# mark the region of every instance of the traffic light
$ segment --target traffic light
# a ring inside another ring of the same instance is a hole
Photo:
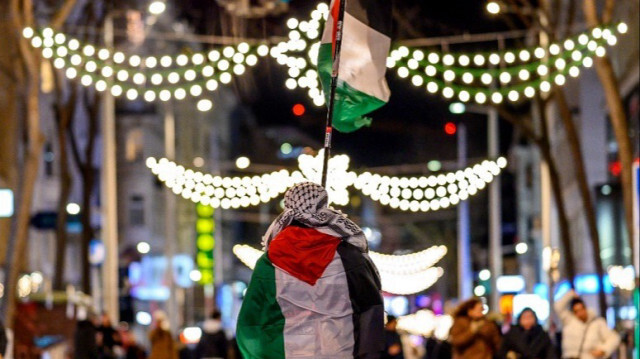
[[[444,127],[444,130],[447,135],[455,135],[457,131],[457,127],[455,123],[451,122],[447,122]]]

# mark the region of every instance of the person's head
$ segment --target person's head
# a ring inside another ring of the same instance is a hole
[[[325,188],[313,182],[303,182],[292,187],[285,193],[284,200],[284,204],[285,210],[293,210],[298,212],[314,214],[319,210],[326,207],[328,202],[328,194]]]
[[[587,322],[588,318],[588,314],[587,309],[584,302],[581,298],[576,297],[571,300],[570,305],[571,310],[576,317],[580,320],[584,322]]]
[[[484,318],[483,309],[483,303],[479,298],[475,297],[465,301],[458,306],[454,313],[454,317],[461,317],[466,316],[473,320],[478,320]]]
[[[386,329],[390,331],[395,331],[397,326],[397,317],[393,315],[387,315],[387,322],[385,326]]]
[[[217,321],[221,321],[221,312],[218,310],[214,310],[211,314],[210,319],[217,320]]]
[[[109,326],[111,325],[111,321],[108,313],[107,312],[103,312],[101,316],[101,324],[104,326]]]
[[[523,329],[528,330],[535,326],[538,323],[538,319],[536,314],[533,310],[533,309],[526,307],[528,308],[523,309],[519,316],[518,317],[518,323]]]

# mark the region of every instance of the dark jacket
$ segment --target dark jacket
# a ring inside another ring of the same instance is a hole
[[[498,354],[498,359],[506,359],[509,352],[513,352],[518,359],[556,359],[556,352],[549,336],[540,325],[536,325],[527,331],[519,325],[515,325],[505,336]]]
[[[220,358],[227,359],[228,355],[228,342],[225,334],[223,330],[211,320],[208,320],[204,322],[203,334],[197,346],[195,351],[197,359],[212,358]]]
[[[96,337],[97,329],[91,321],[87,320],[82,320],[77,322],[75,336],[74,334],[75,348],[75,353],[74,358],[81,359],[93,359],[98,357],[99,350],[96,341]]]

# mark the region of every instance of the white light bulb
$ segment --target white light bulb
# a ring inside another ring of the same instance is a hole
[[[167,76],[169,82],[173,84],[179,82],[180,78],[179,74],[175,72],[171,72],[170,74],[169,72],[168,78]]]
[[[41,38],[37,36],[36,36],[31,39],[31,43],[34,48],[38,48],[42,46],[43,42]]]
[[[170,100],[171,98],[171,93],[170,91],[165,89],[166,90],[161,90],[158,97],[159,97],[160,100],[165,102]]]
[[[67,78],[72,79],[76,78],[77,74],[77,70],[74,68],[71,67],[66,69],[65,73],[67,77]]]
[[[184,54],[181,54],[177,56],[176,61],[175,61],[178,66],[183,67],[187,65],[189,61],[189,60],[188,56]]]
[[[198,101],[197,105],[197,109],[202,112],[206,112],[211,110],[213,107],[213,102],[207,99],[202,99]]]
[[[470,95],[468,91],[464,90],[463,90],[458,94],[458,98],[463,102],[468,102],[470,99]]]
[[[29,39],[33,37],[35,33],[33,29],[30,27],[25,27],[22,33],[25,38]]]
[[[606,54],[606,49],[604,47],[600,46],[598,46],[595,52],[596,56],[600,57],[604,57]]]
[[[555,62],[555,67],[559,70],[564,70],[566,66],[566,61],[562,58],[557,58]]]
[[[455,61],[455,59],[451,54],[447,54],[443,56],[443,63],[444,65],[449,66],[453,65]]]
[[[448,99],[453,97],[454,95],[454,91],[453,89],[449,87],[445,87],[442,92],[443,96]]]
[[[502,102],[503,98],[502,94],[498,92],[496,92],[492,94],[491,97],[492,102],[498,104]]]
[[[571,66],[569,70],[569,75],[574,78],[579,76],[580,72],[580,69],[578,67],[574,66]]]
[[[444,80],[450,82],[454,80],[455,79],[455,75],[454,71],[450,70],[446,70],[443,75]]]
[[[109,58],[110,57],[110,53],[109,50],[103,48],[98,51],[98,58],[101,60],[105,60]]]
[[[71,39],[68,44],[69,49],[70,49],[74,51],[79,49],[80,45],[79,41],[76,39]]]
[[[163,79],[162,75],[158,73],[156,73],[151,76],[150,80],[153,85],[159,85],[162,83]]]
[[[144,97],[145,101],[149,102],[153,102],[155,100],[156,96],[155,92],[151,91],[152,90],[147,90],[144,95]]]
[[[119,81],[123,82],[127,80],[129,76],[129,73],[125,70],[119,70],[116,76],[118,80]]]
[[[617,43],[617,37],[614,35],[612,35],[608,37],[607,40],[608,45],[613,46],[615,46]]]
[[[196,84],[196,85],[191,86],[190,90],[190,94],[195,97],[197,97],[201,95],[202,93],[202,88],[201,86]]]
[[[138,93],[136,89],[128,89],[126,93],[126,97],[130,100],[134,100],[138,97]]]
[[[545,76],[547,75],[549,71],[547,66],[543,64],[540,64],[537,69],[537,73],[541,76]]]
[[[89,72],[95,72],[97,69],[97,65],[94,61],[90,61],[85,64],[85,69]],[[44,50],[43,53],[44,55]]]
[[[174,91],[174,97],[178,100],[183,100],[186,96],[186,92],[183,88],[179,88]]]
[[[546,51],[541,47],[537,47],[534,51],[534,56],[539,59],[541,59],[546,56]]]
[[[561,86],[565,84],[566,80],[565,76],[561,74],[559,74],[555,76],[555,80],[554,80],[557,85]]]
[[[63,57],[67,56],[68,52],[68,51],[67,47],[61,46],[56,49],[56,53],[58,57]]]
[[[247,65],[251,66],[255,66],[257,64],[258,60],[257,56],[251,54],[246,57],[246,61]]]
[[[519,57],[522,62],[526,62],[530,60],[531,56],[530,52],[527,50],[521,50],[519,53]]]
[[[197,76],[196,72],[192,69],[187,69],[189,70],[185,71],[184,76],[185,80],[189,81],[189,82],[193,81],[196,77]]]
[[[500,62],[500,56],[498,54],[494,53],[489,56],[489,62],[494,65],[498,65]]]
[[[43,57],[48,59],[52,57],[53,57],[53,50],[50,48],[44,48],[42,52]]]
[[[523,81],[527,81],[530,77],[530,72],[526,69],[521,69],[518,74],[519,78]]]
[[[563,43],[565,49],[571,51],[569,50],[573,50],[575,48],[575,44],[573,40],[569,39],[567,39],[566,41],[565,39],[564,45]]]
[[[507,72],[502,72],[499,77],[501,83],[506,84],[510,82],[512,78],[511,74]]]
[[[422,61],[425,57],[424,52],[420,50],[414,50],[412,55],[414,59],[418,61]]]
[[[211,91],[215,91],[218,87],[218,83],[216,80],[212,79],[211,79],[206,82],[206,86],[207,90]]]
[[[439,55],[436,53],[430,53],[427,58],[430,63],[435,64],[439,62]]]
[[[398,74],[401,78],[405,78],[408,77],[409,73],[409,70],[405,67],[400,67],[398,70]]]
[[[87,45],[83,47],[83,52],[85,56],[93,56],[95,52],[95,48],[94,47],[90,45]]]
[[[217,64],[219,70],[225,71],[229,69],[230,65],[229,61],[225,60],[220,60]]]
[[[122,87],[116,84],[111,87],[111,94],[116,97],[118,97],[122,94],[123,90]]]
[[[419,75],[414,75],[412,78],[412,84],[417,87],[421,86],[424,82],[423,78]]]
[[[81,77],[81,83],[86,87],[91,85],[93,81],[91,77],[91,76],[88,75],[86,74]]]
[[[141,62],[141,60],[140,56],[136,55],[134,55],[129,58],[129,64],[134,67],[136,67],[140,66]]]
[[[504,54],[504,58],[506,63],[510,64],[516,61],[516,57],[513,52],[508,52]]]
[[[490,85],[493,80],[493,77],[488,73],[483,73],[481,76],[481,82],[486,85]]]
[[[519,100],[519,95],[517,91],[513,90],[512,90],[508,93],[508,97],[510,101],[515,102]]]
[[[535,89],[533,87],[529,86],[528,86],[524,89],[524,93],[526,97],[530,98],[534,97],[535,93]]]
[[[592,30],[592,36],[597,39],[602,37],[602,29],[601,29],[597,27]]]
[[[245,66],[241,64],[236,64],[233,69],[233,71],[236,75],[240,75],[244,74],[245,70]]]
[[[429,65],[425,67],[425,72],[428,76],[433,77],[437,74],[437,70],[435,66],[431,65]]]
[[[467,84],[471,84],[472,83],[474,79],[472,74],[468,72],[466,73],[464,73],[462,77],[463,82]]]
[[[113,70],[110,66],[106,66],[102,68],[101,72],[102,76],[108,78],[112,76],[113,74]],[[59,59],[57,60],[61,60],[63,59]]]
[[[269,47],[268,46],[263,44],[263,45],[258,46],[257,50],[257,54],[260,56],[264,56],[268,55],[269,51]]]
[[[576,61],[580,61],[582,59],[582,55],[581,51],[577,50],[575,50],[574,52],[573,50],[571,57],[572,55],[572,60],[578,62]]]
[[[97,91],[102,92],[106,90],[107,86],[106,82],[104,80],[100,80],[96,82],[95,87]]]
[[[623,34],[627,33],[628,29],[628,27],[626,23],[622,22],[617,25],[617,31],[622,34]]]
[[[482,92],[477,92],[474,97],[475,101],[479,104],[483,104],[485,103],[487,99],[486,95]]]
[[[469,65],[470,63],[470,58],[466,55],[462,55],[458,58],[458,62],[461,66],[465,67]]]
[[[486,61],[484,56],[479,54],[476,54],[473,59],[474,63],[476,66],[480,66],[484,65],[485,61]]]
[[[121,52],[115,52],[113,56],[113,61],[118,64],[123,63],[125,60],[125,55]]]
[[[439,89],[437,84],[434,82],[429,82],[426,88],[428,92],[432,93],[436,93],[438,90]]]
[[[559,54],[561,49],[559,48],[561,47],[556,44],[552,44],[549,48],[549,50],[550,54],[554,55],[554,56]]]
[[[140,85],[144,84],[144,83],[146,79],[144,75],[145,74],[140,73],[136,73],[133,77],[133,82],[136,84]]]
[[[542,81],[540,84],[540,89],[541,91],[546,93],[550,91],[551,89],[551,84],[547,81]]]
[[[593,65],[593,61],[592,58],[588,57],[585,57],[582,62],[584,67],[589,68]]]
[[[223,72],[220,76],[220,82],[223,82],[221,83],[226,84],[230,83],[232,78],[230,74],[226,72]]]

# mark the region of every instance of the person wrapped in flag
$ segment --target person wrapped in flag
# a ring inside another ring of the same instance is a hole
[[[328,195],[326,190],[318,184],[307,182],[294,186],[286,192],[284,200],[285,210],[271,225],[263,238],[265,253],[257,262],[239,314],[237,326],[237,342],[245,359],[284,359],[307,358],[324,359],[357,358],[379,358],[384,350],[384,310],[378,271],[368,256],[368,245],[362,230],[342,213],[328,207]]]

